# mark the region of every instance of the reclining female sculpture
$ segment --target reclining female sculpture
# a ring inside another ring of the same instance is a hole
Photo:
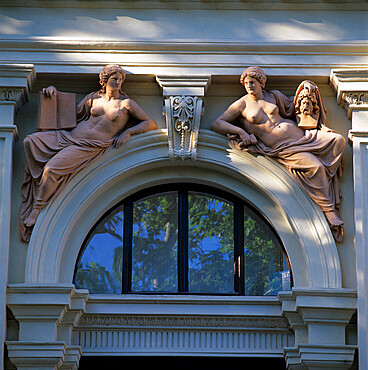
[[[240,79],[241,84],[245,87],[247,94],[236,101],[212,123],[211,129],[222,134],[226,134],[238,149],[273,157],[287,168],[303,189],[320,207],[324,213],[336,241],[341,242],[343,235],[343,222],[339,213],[341,197],[339,180],[342,174],[342,163],[344,154],[345,138],[327,127],[326,118],[326,111],[317,86],[312,81],[304,81],[299,85],[294,99],[288,98],[279,91],[275,90],[268,92],[264,90],[266,77],[262,69],[258,67],[248,67],[243,73]]]
[[[22,200],[20,212],[20,234],[23,241],[28,242],[39,212],[58,194],[76,173],[98,158],[109,149],[113,143],[117,148],[124,144],[131,135],[142,133],[157,128],[155,122],[131,99],[121,90],[122,84],[126,76],[125,72],[119,65],[107,65],[100,74],[100,83],[102,87],[101,91],[89,93],[77,106],[77,126],[70,130],[57,130],[36,132],[26,137],[24,141],[25,156],[24,175],[22,186]],[[55,99],[57,92],[55,87],[50,86],[42,91],[49,99]],[[126,129],[126,124],[131,116],[140,122],[136,125]]]

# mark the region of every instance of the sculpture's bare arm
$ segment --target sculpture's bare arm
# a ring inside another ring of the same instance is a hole
[[[115,139],[114,144],[117,148],[124,144],[130,136],[146,132],[147,131],[157,129],[157,125],[144,111],[135,101],[130,99],[125,107],[128,111],[130,115],[137,119],[140,123],[134,126],[129,128],[124,131]]]
[[[243,98],[241,98],[229,106],[227,110],[223,113],[212,123],[211,128],[212,130],[222,134],[227,135],[230,139],[233,136],[239,136],[244,146],[255,144],[257,141],[256,137],[252,134],[247,133],[243,128],[236,126],[231,123],[232,122],[241,116],[246,107],[246,104]],[[241,118],[244,119],[244,117]]]

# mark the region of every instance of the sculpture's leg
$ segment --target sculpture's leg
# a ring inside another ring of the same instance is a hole
[[[53,199],[65,186],[76,173],[95,160],[103,150],[99,147],[91,147],[75,145],[70,145],[65,147],[57,153],[48,161],[44,167],[41,179],[38,185],[33,206],[33,210],[37,213],[37,209],[41,209]]]
[[[337,241],[341,241],[342,235],[342,228],[343,222],[341,219],[337,208],[340,201],[338,183],[335,178],[336,173],[331,173],[330,168],[327,168],[317,156],[308,152],[299,152],[283,158],[283,162],[298,181],[303,190],[318,204],[324,213],[334,236]]]
[[[41,179],[45,163],[61,149],[58,145],[58,139],[55,131],[50,131],[48,132],[38,132],[27,136],[24,140],[25,161],[24,166],[24,174],[22,186],[22,201],[20,211],[20,231],[21,239],[26,242],[29,241],[30,235],[30,228],[34,223],[41,208],[34,209],[34,202],[40,180]]]

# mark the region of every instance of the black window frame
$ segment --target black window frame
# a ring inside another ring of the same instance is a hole
[[[124,211],[122,282],[122,289],[121,294],[166,295],[206,295],[229,296],[246,296],[245,291],[244,243],[244,209],[254,219],[269,230],[272,238],[281,251],[280,255],[284,254],[290,273],[290,286],[293,287],[293,277],[289,258],[285,248],[280,238],[267,218],[255,207],[248,202],[226,191],[207,185],[192,183],[170,183],[153,186],[139,191],[123,199],[105,213],[90,230],[86,237],[78,256],[73,276],[74,283],[78,268],[78,263],[92,238],[96,229],[100,223],[119,208]],[[214,292],[189,292],[189,262],[188,258],[189,232],[189,216],[188,195],[191,192],[199,193],[220,198],[233,204],[234,208],[234,293]],[[177,258],[178,288],[177,292],[167,291],[132,291],[132,253],[133,231],[133,206],[135,202],[154,195],[164,194],[170,192],[178,192],[178,226],[178,235]]]

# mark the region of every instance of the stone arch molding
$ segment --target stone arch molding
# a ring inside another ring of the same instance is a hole
[[[341,288],[341,270],[336,246],[327,223],[321,211],[300,188],[283,167],[274,161],[264,157],[241,152],[230,147],[226,138],[211,131],[204,130],[199,133],[197,161],[170,161],[168,156],[167,135],[166,130],[156,130],[132,138],[120,149],[112,148],[100,159],[76,175],[52,203],[41,212],[36,223],[29,245],[26,263],[26,283],[42,284],[71,283],[79,250],[88,232],[101,215],[123,198],[143,188],[163,183],[184,181],[189,182],[198,182],[219,187],[247,200],[260,210],[278,232],[289,257],[293,273],[294,287],[325,288]]]

